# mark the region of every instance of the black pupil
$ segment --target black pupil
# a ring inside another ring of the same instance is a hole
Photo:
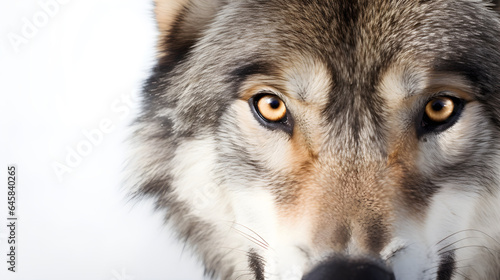
[[[434,111],[440,111],[445,107],[445,103],[441,100],[437,99],[439,100],[435,100],[432,104],[432,106],[431,106]]]
[[[268,102],[269,106],[273,109],[275,109],[279,108],[280,104],[280,101],[276,98],[269,98]]]

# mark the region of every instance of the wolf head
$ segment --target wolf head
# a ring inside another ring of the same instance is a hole
[[[158,207],[178,230],[178,234],[202,259],[209,275],[223,279],[438,279],[500,279],[500,20],[482,1],[466,0],[392,1],[386,0],[354,1],[242,0],[236,1],[198,0],[175,2],[157,0],[156,11],[160,34],[158,63],[145,87],[142,110],[135,123],[132,140],[133,154],[130,165],[135,194],[153,197]]]

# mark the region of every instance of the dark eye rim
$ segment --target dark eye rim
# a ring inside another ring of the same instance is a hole
[[[258,93],[250,98],[248,101],[252,112],[254,116],[259,122],[262,125],[268,129],[273,130],[281,130],[285,132],[290,135],[294,134],[293,133],[294,121],[290,112],[288,108],[282,98],[270,91],[264,91]],[[271,121],[267,119],[263,116],[258,108],[258,101],[265,96],[273,96],[281,100],[284,104],[286,111],[285,117],[278,121]]]
[[[460,98],[444,93],[440,95],[434,96],[426,101],[418,117],[417,126],[417,134],[419,138],[426,134],[435,133],[439,133],[444,131],[451,127],[458,121],[465,106],[466,101]],[[454,104],[454,108],[449,118],[444,121],[440,122],[436,122],[430,119],[425,112],[425,106],[430,102],[437,98],[447,98],[451,99]]]

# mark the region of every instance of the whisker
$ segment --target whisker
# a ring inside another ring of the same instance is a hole
[[[449,238],[451,238],[451,237],[463,232],[470,231],[467,229],[463,230],[461,230],[454,233],[448,235],[442,239],[438,241],[435,245],[438,245],[444,241]]]
[[[470,265],[468,266],[457,268],[460,269],[467,267],[472,270],[477,274],[475,275],[479,275],[479,274],[475,268],[473,268],[475,267]],[[470,278],[469,278],[462,273],[460,275],[468,279],[472,279]]]
[[[454,248],[440,253],[444,254],[461,249],[470,248],[476,248],[485,249],[490,253],[492,257],[496,258],[496,256],[492,253],[494,252],[498,254],[500,254],[500,251],[494,250],[483,245],[467,245],[465,246]]]
[[[461,233],[469,231],[472,232],[477,232],[482,234],[486,236],[492,240],[496,243],[500,245],[500,242],[489,235],[483,231],[475,229],[464,229],[451,234],[445,237],[436,243],[436,245],[440,244],[441,243],[445,240],[451,237]]]
[[[467,280],[471,280],[471,278],[470,278],[464,274],[458,271],[455,271],[455,273],[461,276],[465,279]]]
[[[463,241],[467,239],[479,238],[481,237],[477,237],[471,236],[470,237],[466,237],[458,240],[447,245],[443,247],[437,251],[439,253],[445,249],[459,242]]]
[[[250,228],[246,226],[236,222],[232,222],[235,224],[243,227],[247,229],[253,233],[260,238],[261,241],[268,246],[269,246],[269,243],[260,235],[256,232]]]
[[[466,279],[470,280],[470,278],[463,273],[457,270],[465,268],[470,268],[474,270],[474,268],[469,265],[466,266],[456,267],[455,267],[454,271],[451,273],[455,274],[455,273],[465,278]],[[440,266],[436,266],[432,268],[434,268],[437,270],[433,271],[431,275],[433,279],[438,274],[438,270],[436,269]],[[429,269],[425,270],[423,271],[425,272],[429,270]]]
[[[254,237],[240,230],[233,227],[233,229],[239,233],[246,238],[262,248],[267,250],[268,248],[266,244]]]
[[[440,265],[436,265],[434,266],[433,266],[423,270],[423,272],[428,272],[430,270],[434,269],[438,269]],[[453,261],[457,264],[461,262],[473,259],[474,258],[466,258],[468,259],[464,259]],[[450,261],[446,262],[444,263],[447,264],[451,263],[451,261]]]

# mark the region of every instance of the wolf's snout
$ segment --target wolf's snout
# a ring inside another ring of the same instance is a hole
[[[353,280],[395,280],[394,274],[382,266],[372,261],[366,260],[353,260],[334,258],[320,264],[302,279],[305,280],[328,280],[332,279]]]

